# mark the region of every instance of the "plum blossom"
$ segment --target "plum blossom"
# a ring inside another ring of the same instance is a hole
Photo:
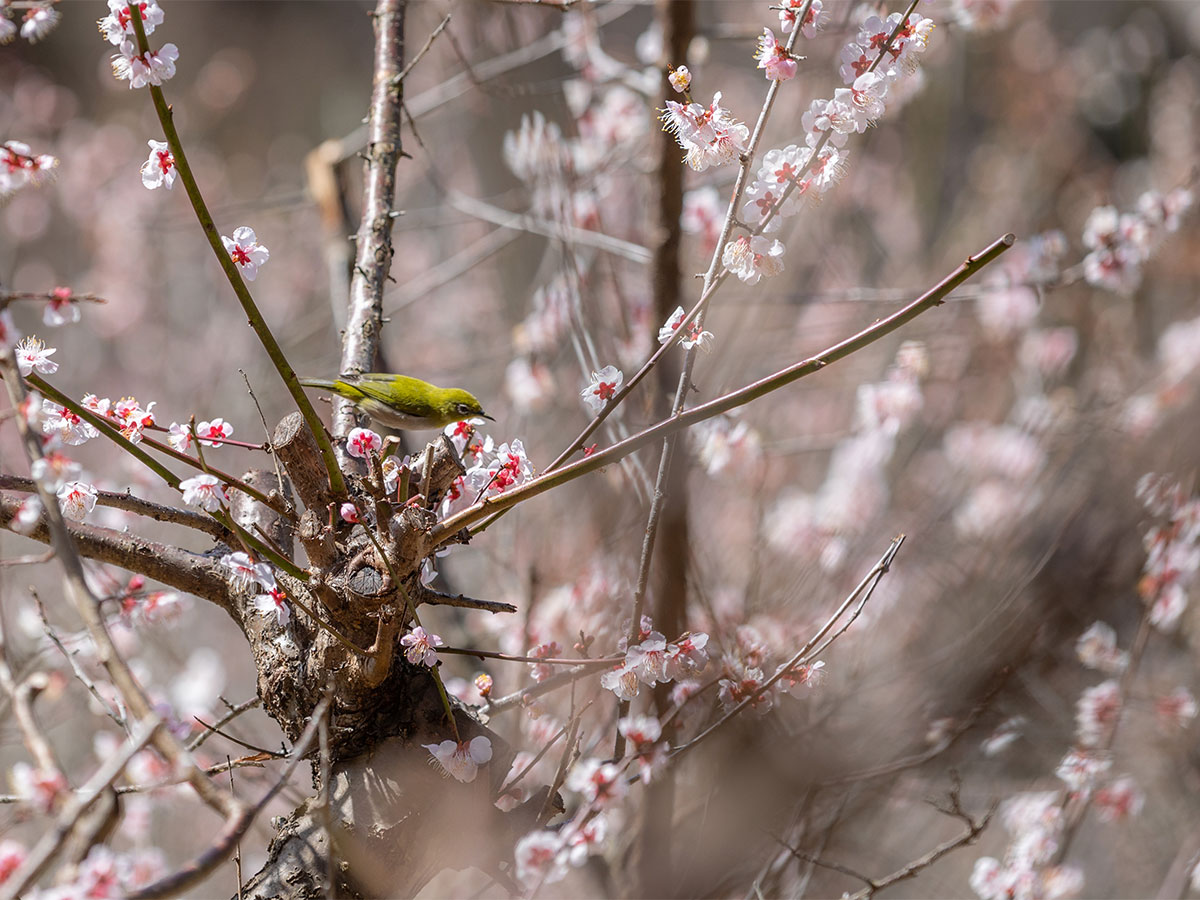
[[[278,626],[283,627],[287,625],[291,614],[290,608],[287,604],[287,594],[277,587],[257,596],[254,600],[254,607],[257,614],[265,616],[275,615]]]
[[[1101,821],[1114,822],[1138,816],[1143,809],[1145,798],[1144,794],[1130,776],[1124,776],[1097,790],[1093,800]]]
[[[623,382],[623,373],[614,366],[608,365],[597,371],[593,371],[591,381],[581,392],[581,396],[584,402],[593,413],[599,413],[617,393]]]
[[[356,524],[360,522],[360,518],[357,506],[352,501],[347,501],[342,503],[339,509],[340,518],[347,523]]]
[[[797,69],[797,62],[784,45],[779,43],[770,28],[764,28],[763,34],[758,38],[758,47],[755,53],[755,58],[758,62],[758,68],[763,69],[766,79],[774,81],[787,81],[795,76]]]
[[[1114,674],[1124,671],[1128,661],[1128,654],[1116,648],[1116,633],[1107,623],[1096,621],[1084,632],[1076,642],[1076,653],[1081,663],[1086,667]]]
[[[1112,761],[1107,756],[1084,749],[1071,749],[1063,758],[1054,774],[1067,785],[1068,789],[1074,792],[1089,792],[1099,777],[1111,767]]]
[[[186,425],[172,422],[168,429],[167,444],[178,452],[185,453],[191,449],[192,437],[191,429]]]
[[[185,503],[212,512],[221,508],[222,504],[230,502],[227,488],[214,476],[210,474],[200,474],[181,481],[179,486]]]
[[[72,446],[80,445],[100,434],[99,430],[84,420],[77,414],[49,400],[42,400],[42,432],[54,436],[65,444]]]
[[[518,841],[515,848],[516,872],[517,879],[530,890],[541,884],[555,883],[562,880],[569,870],[567,855],[564,851],[563,840],[557,832],[546,830],[538,830],[528,833]]]
[[[560,657],[562,653],[562,648],[555,640],[545,643],[539,644],[530,649],[528,656],[542,659]],[[539,683],[549,678],[554,673],[553,664],[537,663],[530,663],[531,677]]]
[[[196,436],[204,446],[213,447],[221,446],[225,439],[229,438],[233,432],[233,426],[220,417],[210,421],[201,421],[195,428]]]
[[[498,495],[511,488],[518,486],[531,478],[533,473],[532,465],[526,456],[522,442],[517,438],[510,443],[506,443],[497,448],[495,458],[481,474],[486,475],[485,484],[490,495]]]
[[[56,287],[51,293],[50,297],[43,310],[43,323],[50,327],[58,327],[79,322],[81,318],[81,311],[70,288],[66,287]]]
[[[35,495],[28,496],[19,504],[13,517],[7,525],[10,529],[20,534],[29,534],[33,531],[41,517],[43,509],[42,503],[39,497]]]
[[[781,29],[784,34],[790,34],[795,28],[801,11],[805,5],[805,0],[784,0],[780,5],[779,16]],[[812,0],[811,5],[801,24],[801,33],[806,39],[813,39],[824,20],[822,0]]]
[[[711,351],[714,340],[713,334],[702,329],[697,317],[689,323],[684,337],[679,341],[686,351],[696,347],[707,352]],[[675,311],[669,316],[665,324],[658,331],[658,342],[665,345],[679,328],[687,315],[682,307],[676,307]]]
[[[601,760],[588,758],[577,762],[567,777],[565,784],[568,789],[580,793],[586,802],[602,808],[618,802],[622,799],[627,791],[627,787],[622,770],[618,765]]]
[[[125,39],[118,46],[119,52],[112,57],[112,74],[119,80],[129,80],[131,89],[136,89],[151,85],[158,86],[175,75],[175,64],[179,55],[178,49],[174,43],[166,43],[157,51],[152,50],[143,55],[138,53],[135,44]]]
[[[28,377],[35,370],[41,374],[54,374],[58,369],[58,363],[48,358],[56,352],[56,348],[46,348],[44,343],[33,335],[20,340],[15,349],[18,368],[22,376]]]
[[[423,745],[431,754],[433,758],[445,772],[461,782],[468,783],[474,781],[478,772],[478,767],[488,762],[492,756],[492,747],[489,739],[484,736],[478,736],[468,741],[458,742],[451,740],[445,740],[438,744]]]
[[[0,145],[0,201],[5,200],[17,191],[27,186],[39,186],[53,177],[54,171],[59,164],[59,160],[53,156],[45,154],[34,154],[28,144],[13,140],[9,140]],[[5,346],[12,346],[17,336],[12,328],[11,318],[5,312],[0,333]]]
[[[371,430],[363,428],[354,428],[347,437],[346,451],[352,457],[365,460],[369,454],[378,453],[382,448],[382,439],[379,434]]]
[[[4,883],[24,862],[28,854],[24,846],[15,840],[9,839],[0,840],[0,884]]]
[[[687,66],[682,66],[670,68],[668,79],[673,89],[678,93],[686,93],[690,86],[692,78],[691,74]]]
[[[125,397],[112,404],[109,417],[117,421],[122,435],[133,443],[137,443],[141,441],[145,429],[155,425],[155,419],[152,409],[156,402],[151,402],[144,410],[134,397]]]
[[[1198,710],[1196,699],[1186,687],[1180,686],[1171,693],[1158,698],[1155,703],[1155,711],[1161,726],[1165,728],[1185,728],[1191,720],[1196,718]]]
[[[60,771],[36,768],[25,762],[17,762],[12,767],[9,777],[13,790],[22,800],[33,805],[43,812],[49,812],[53,809],[59,795],[69,787],[64,775]]]
[[[661,117],[667,131],[674,134],[679,144],[686,152],[685,160],[690,167],[698,171],[732,162],[745,152],[749,134],[747,126],[735,120],[727,110],[720,106],[721,93],[717,92],[708,108],[696,103],[683,104],[669,99]]]
[[[1115,680],[1109,680],[1084,691],[1077,704],[1076,713],[1077,735],[1081,744],[1085,747],[1099,747],[1116,723],[1122,704],[1119,683]]]
[[[419,624],[401,638],[401,644],[405,649],[404,653],[406,658],[411,664],[432,667],[437,663],[437,657],[436,648],[444,646],[444,641],[440,636],[427,632]]]
[[[234,230],[232,238],[222,236],[222,241],[233,262],[238,266],[244,278],[249,281],[253,281],[257,278],[258,269],[269,260],[269,249],[258,243],[255,232],[250,227],[242,226]]]
[[[227,570],[230,586],[235,589],[244,589],[255,583],[264,589],[270,591],[276,588],[276,579],[269,564],[255,561],[244,551],[237,551],[222,557],[219,564]]]
[[[98,495],[96,488],[91,485],[81,481],[71,481],[61,485],[56,494],[59,500],[63,515],[67,518],[77,521],[81,521],[95,508]]]
[[[741,703],[748,701],[750,708],[763,715],[771,708],[773,701],[770,691],[762,691],[763,686],[767,679],[760,667],[747,667],[735,661],[727,664],[728,676],[720,679],[718,697],[724,711],[728,712]]]
[[[755,284],[764,276],[771,277],[783,271],[784,265],[783,260],[784,246],[779,240],[771,240],[762,236],[748,236],[744,235],[725,244],[722,257],[722,264],[742,281],[749,284]]]
[[[128,3],[123,0],[107,0],[110,14],[99,20],[97,24],[100,32],[111,45],[117,46],[123,41],[135,35]],[[154,0],[143,0],[136,5],[140,13],[145,34],[150,35],[164,20],[164,11]]]
[[[146,188],[152,190],[162,187],[172,189],[178,173],[175,160],[166,142],[151,139],[147,142],[150,148],[149,158],[141,165],[141,176],[143,184]]]
[[[61,14],[58,10],[48,6],[39,6],[27,10],[25,17],[20,29],[21,37],[33,44],[45,37],[55,28],[61,18]]]

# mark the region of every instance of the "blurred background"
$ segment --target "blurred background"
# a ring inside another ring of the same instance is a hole
[[[688,436],[681,522],[664,539],[690,628],[712,635],[710,679],[758,665],[767,673],[804,643],[902,531],[909,538],[863,614],[825,656],[825,682],[734,721],[678,770],[673,799],[637,791],[606,854],[542,895],[694,895],[832,896],[864,887],[852,877],[782,852],[779,841],[878,879],[956,835],[963,825],[929,806],[961,779],[963,807],[975,814],[1022,792],[1059,790],[1054,768],[1076,740],[1076,700],[1105,676],[1080,665],[1075,639],[1103,619],[1127,650],[1143,616],[1138,587],[1151,519],[1134,494],[1141,475],[1172,472],[1190,492],[1196,470],[1199,249],[1194,215],[1157,228],[1146,257],[1120,286],[1089,275],[1084,230],[1098,206],[1136,214],[1144,194],[1192,187],[1200,133],[1200,5],[1184,3],[955,1],[920,5],[936,23],[918,74],[875,128],[850,138],[843,182],[784,225],[785,272],[750,286],[730,280],[710,307],[714,350],[698,359],[691,403],[706,401],[818,352],[900,307],[1006,231],[1020,241],[997,265],[891,338]],[[647,249],[655,243],[660,43],[652,4],[582,4],[568,13],[516,4],[410,2],[406,27],[410,58],[448,13],[452,20],[404,82],[408,115],[381,367],[472,390],[495,419],[494,442],[521,440],[535,467],[545,467],[589,420],[578,395],[595,369],[612,363],[629,376],[658,344]],[[154,401],[159,423],[225,417],[240,440],[266,440],[247,381],[271,428],[291,407],[201,237],[183,191],[146,191],[137,172],[159,130],[147,95],[113,79],[95,5],[62,4],[62,24],[42,41],[0,47],[0,135],[61,159],[53,185],[19,191],[0,210],[0,286],[22,292],[68,286],[109,300],[84,307],[82,325],[49,330],[32,304],[14,305],[16,326],[58,348],[54,384],[68,393]],[[223,235],[248,224],[272,253],[251,290],[298,373],[328,377],[338,366],[347,240],[358,224],[357,191],[373,46],[368,3],[173,3],[152,41],[179,45],[178,75],[164,87],[205,197]],[[522,653],[555,641],[567,656],[583,631],[610,654],[625,631],[658,454],[655,448],[522,507],[438,564],[444,588],[517,604],[517,617],[428,616],[449,644]],[[1114,748],[1113,773],[1133,775],[1146,799],[1140,815],[1117,823],[1087,818],[1064,859],[1084,872],[1084,896],[1179,896],[1200,841],[1193,718],[1162,725],[1154,701],[1181,687],[1195,691],[1195,614],[1187,610],[1146,642]],[[181,598],[163,615],[118,613],[130,655],[184,724],[254,696],[253,670],[241,636],[217,610]],[[107,725],[46,643],[30,584],[63,634],[75,632],[52,566],[0,569],[9,656],[54,671],[58,694],[38,705],[50,735],[75,771],[93,768]],[[767,3],[697,2],[692,94],[753,125],[768,84],[751,59],[757,35],[779,22]],[[868,8],[831,0],[796,79],[783,85],[760,149],[801,143],[808,102],[842,86],[835,60]],[[685,173],[684,306],[697,299],[735,172],[727,167]],[[964,896],[979,856],[1003,857],[1010,835],[997,820],[978,841],[888,890],[889,896]],[[203,845],[204,831],[169,815],[190,800],[154,797],[124,840],[160,848],[175,864]],[[100,486],[170,503],[173,497],[111,448],[93,442],[73,453]],[[572,698],[553,695],[491,724],[533,752],[567,720]],[[598,435],[600,447],[651,422],[666,387],[651,378]],[[480,666],[456,656],[444,666],[468,701],[474,674],[488,670],[500,696],[531,683],[527,665]],[[599,700],[583,725],[594,756],[611,748],[613,695],[587,682],[572,701]],[[207,550],[200,538],[99,508],[91,520]],[[230,730],[246,742],[276,748],[282,736],[265,715],[249,713]],[[472,871],[435,880],[427,897],[499,888]],[[1,808],[0,833],[26,841],[38,831],[36,816]],[[27,473],[14,430],[0,429],[0,468]],[[263,464],[264,455],[226,446],[216,463],[229,470]],[[266,818],[242,851],[247,874],[265,857]],[[23,754],[12,722],[0,729],[5,770]],[[95,569],[104,594],[120,598],[129,574]],[[232,866],[194,896],[235,892]],[[37,551],[31,543],[2,531],[5,558]],[[528,783],[550,782],[559,759],[550,753]],[[639,852],[667,855],[639,882]],[[308,793],[303,773],[280,811]],[[213,740],[213,759],[244,750]],[[696,716],[720,709],[715,689]]]

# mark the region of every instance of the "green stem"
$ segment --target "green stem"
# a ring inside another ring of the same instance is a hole
[[[305,420],[319,447],[334,493],[339,496],[347,495],[346,484],[337,463],[332,445],[317,414],[249,292],[235,264],[225,249],[219,232],[200,192],[173,121],[173,114],[159,85],[150,85],[149,89],[157,115],[174,159],[177,171],[203,231],[247,317],[249,324],[255,332]],[[141,15],[135,2],[128,6],[140,53],[145,55],[149,50]]]

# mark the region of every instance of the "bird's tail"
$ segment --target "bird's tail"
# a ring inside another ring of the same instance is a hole
[[[328,379],[307,378],[301,377],[298,382],[304,386],[322,389],[332,391],[336,391],[336,382]]]

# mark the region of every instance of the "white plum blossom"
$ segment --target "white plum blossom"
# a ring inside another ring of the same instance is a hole
[[[119,44],[119,52],[112,57],[112,69],[114,76],[119,80],[129,80],[131,90],[150,85],[158,86],[175,75],[175,64],[179,55],[178,49],[174,43],[166,43],[157,51],[152,50],[143,55],[139,54],[133,42],[126,40]]]
[[[756,284],[763,276],[770,277],[776,275],[783,271],[784,265],[783,260],[784,246],[779,240],[771,240],[762,236],[748,236],[744,235],[726,243],[722,257],[722,265],[742,281],[749,284]]]
[[[46,348],[44,343],[35,336],[29,336],[20,341],[16,346],[15,351],[18,368],[22,376],[29,377],[35,370],[41,374],[54,374],[58,369],[58,363],[48,358],[56,352],[56,348]]]
[[[695,317],[688,325],[685,336],[679,341],[686,351],[696,347],[710,353],[715,338],[712,333],[704,330]],[[658,331],[658,342],[663,345],[670,340],[686,318],[686,314],[682,307],[677,307]]]
[[[185,503],[212,512],[221,508],[222,504],[230,502],[228,492],[224,485],[214,476],[210,474],[201,474],[181,481],[179,486]]]
[[[678,93],[686,93],[691,84],[692,76],[687,66],[682,65],[671,69],[669,74],[668,79],[673,89]]]
[[[38,496],[32,495],[21,501],[8,525],[9,528],[18,533],[28,535],[34,530],[41,517],[43,509],[42,502]]]
[[[431,754],[433,758],[445,772],[461,782],[468,783],[474,781],[478,772],[478,767],[488,762],[492,756],[492,747],[489,739],[484,736],[478,736],[468,741],[458,742],[451,740],[445,740],[438,744],[423,745]]]
[[[232,238],[222,236],[222,241],[233,262],[238,266],[243,277],[250,282],[257,278],[258,269],[269,260],[269,250],[258,242],[254,230],[243,225],[234,231]]]
[[[797,69],[797,61],[788,51],[784,45],[779,43],[770,28],[764,28],[763,34],[759,38],[755,58],[758,62],[757,67],[764,70],[765,77],[769,80],[776,81],[787,81],[795,76]]]
[[[686,152],[685,160],[690,167],[697,171],[703,171],[709,167],[722,165],[736,160],[746,149],[749,133],[747,126],[735,120],[727,110],[720,106],[721,93],[717,92],[708,108],[698,103],[683,104],[669,99],[661,117],[667,130],[674,134],[679,144]]]
[[[350,456],[360,459],[366,459],[369,454],[377,453],[382,449],[383,441],[379,434],[371,430],[363,428],[354,428],[347,437],[346,451]]]
[[[1085,690],[1081,695],[1076,708],[1077,736],[1082,747],[1099,747],[1114,728],[1122,706],[1119,682],[1115,680],[1109,680]]]
[[[100,434],[99,430],[72,411],[49,400],[42,400],[42,430],[45,434],[55,436],[65,444],[73,446],[82,444]]]
[[[516,877],[523,885],[531,890],[539,885],[554,883],[562,880],[569,871],[569,867],[562,837],[556,832],[547,830],[537,830],[527,834],[517,842],[514,852],[516,863]]]
[[[77,521],[82,521],[96,506],[98,493],[95,487],[82,481],[73,481],[62,485],[57,492],[63,515],[67,518]]]
[[[1101,621],[1096,621],[1080,636],[1076,643],[1076,653],[1081,663],[1086,667],[1114,674],[1124,671],[1128,661],[1128,654],[1117,649],[1115,632],[1112,627]]]
[[[123,41],[135,35],[128,3],[123,0],[108,0],[109,14],[97,22],[100,32],[111,45],[118,46]],[[154,0],[142,0],[134,5],[139,9],[145,34],[150,35],[164,20],[164,11]]]
[[[761,439],[757,431],[743,421],[734,420],[728,416],[719,416],[700,423],[689,432],[690,440],[702,465],[710,476],[718,474],[730,467],[748,468],[757,464],[762,458]]]
[[[781,29],[784,34],[790,34],[795,28],[801,11],[804,7],[806,0],[784,0],[780,5],[779,14]],[[823,13],[823,7],[822,0],[812,0],[811,5],[801,25],[801,34],[808,39],[812,39],[827,17]]]
[[[167,444],[178,452],[185,453],[190,450],[192,441],[192,433],[190,428],[186,425],[178,423],[172,422],[168,430]]]
[[[178,173],[175,160],[166,142],[149,139],[148,143],[150,150],[148,159],[141,166],[141,176],[143,184],[146,188],[152,190],[161,187],[172,189]]]
[[[444,646],[444,640],[439,636],[428,632],[419,624],[401,638],[401,645],[405,648],[404,655],[411,664],[432,667],[437,663],[437,657],[436,648]]]
[[[580,793],[586,802],[601,808],[620,801],[628,790],[622,769],[618,765],[601,760],[588,758],[580,760],[572,769],[565,782],[565,786],[570,790]]]
[[[272,588],[268,592],[258,595],[254,600],[254,607],[257,614],[265,616],[275,615],[278,626],[282,627],[286,626],[290,618],[291,612],[286,600],[286,594],[278,588]]]
[[[255,583],[267,591],[275,590],[276,586],[275,576],[269,564],[255,561],[244,551],[236,551],[221,558],[220,565],[227,570],[230,586],[235,589],[243,589]]]
[[[614,366],[608,365],[599,370],[592,373],[592,380],[581,392],[581,396],[584,402],[593,413],[599,413],[617,393],[623,382],[623,373]]]
[[[209,421],[202,421],[196,425],[196,436],[204,446],[215,447],[222,445],[225,439],[229,438],[233,432],[233,425],[220,418]]]
[[[79,322],[81,318],[81,310],[70,289],[65,287],[56,287],[51,293],[50,298],[43,309],[43,323],[50,327],[58,327]]]
[[[56,8],[39,6],[28,9],[20,29],[20,36],[31,44],[36,43],[50,33],[58,23],[61,18],[61,14]]]

